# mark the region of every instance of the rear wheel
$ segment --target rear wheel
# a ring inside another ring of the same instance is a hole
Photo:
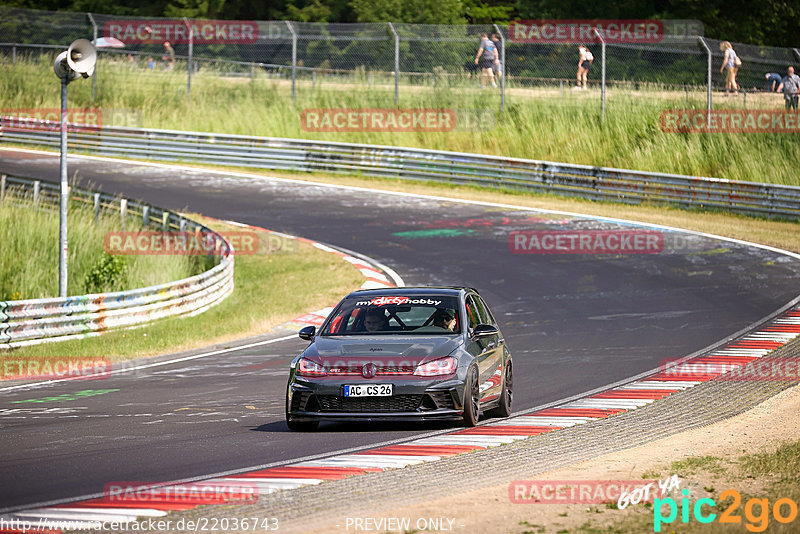
[[[511,362],[509,361],[506,365],[505,375],[501,392],[499,405],[491,411],[491,415],[498,417],[507,417],[511,414],[513,395],[513,375]]]
[[[469,427],[473,427],[477,425],[479,417],[479,408],[480,396],[477,372],[474,368],[469,371],[465,385],[464,398],[463,402],[464,406],[463,417],[464,424]]]

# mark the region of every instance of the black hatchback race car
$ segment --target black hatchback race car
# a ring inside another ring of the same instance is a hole
[[[333,310],[318,331],[313,325],[301,329],[298,336],[312,343],[291,362],[286,398],[286,421],[291,430],[314,430],[321,420],[354,421],[387,420],[431,420],[462,419],[467,426],[476,426],[481,413],[489,411],[502,418],[511,414],[512,392],[512,358],[494,317],[476,290],[469,288],[404,287],[387,289],[355,291],[344,298]]]

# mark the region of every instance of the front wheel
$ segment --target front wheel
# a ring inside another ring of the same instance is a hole
[[[511,414],[513,395],[513,378],[512,365],[510,361],[507,361],[502,390],[501,391],[500,402],[498,406],[491,411],[491,415],[498,417],[507,417]]]
[[[463,416],[463,421],[466,426],[473,427],[477,425],[479,418],[479,408],[480,396],[477,372],[474,368],[469,371],[465,386],[463,403],[464,407]]]
[[[289,414],[289,389],[291,384],[287,385],[287,390],[285,404],[285,417],[288,428],[292,431],[303,431],[307,432],[316,430],[319,425],[319,421],[298,421],[293,419]]]

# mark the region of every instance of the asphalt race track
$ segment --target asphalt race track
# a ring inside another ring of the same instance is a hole
[[[684,356],[724,338],[775,311],[797,295],[800,260],[742,244],[671,232],[662,232],[663,250],[650,254],[512,254],[508,234],[521,230],[643,230],[636,226],[561,215],[267,179],[235,177],[203,170],[70,158],[69,175],[77,172],[80,185],[144,200],[166,208],[183,209],[302,236],[363,253],[395,269],[409,285],[468,285],[479,289],[498,318],[515,359],[515,411],[571,396],[657,367],[664,359]],[[110,481],[166,481],[291,460],[401,438],[450,427],[324,424],[316,434],[289,433],[282,419],[288,362],[305,344],[295,337],[287,340],[125,374],[98,381],[76,381],[21,390],[0,391],[0,510],[10,510],[52,500],[100,493]],[[58,156],[0,150],[0,172],[55,181],[58,174]]]

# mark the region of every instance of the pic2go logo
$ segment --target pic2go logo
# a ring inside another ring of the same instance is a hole
[[[751,532],[763,532],[769,527],[770,515],[779,523],[786,524],[793,522],[798,517],[798,504],[790,498],[781,498],[775,501],[771,509],[769,499],[765,498],[751,498],[745,503],[744,514],[747,521],[745,525],[746,529]],[[718,505],[713,499],[703,498],[696,500],[692,506],[688,498],[689,490],[685,488],[682,492],[684,497],[680,500],[681,522],[685,524],[690,523],[690,511],[697,522],[705,524],[713,522],[717,519],[718,515],[710,510]],[[655,498],[653,505],[653,524],[654,532],[662,532],[662,524],[671,524],[678,518],[679,506],[673,498]],[[722,492],[718,498],[723,501],[732,498],[732,504],[719,514],[719,523],[736,524],[742,524],[742,517],[736,513],[742,501],[739,491],[730,489]],[[664,507],[668,508],[668,514],[664,516]]]

